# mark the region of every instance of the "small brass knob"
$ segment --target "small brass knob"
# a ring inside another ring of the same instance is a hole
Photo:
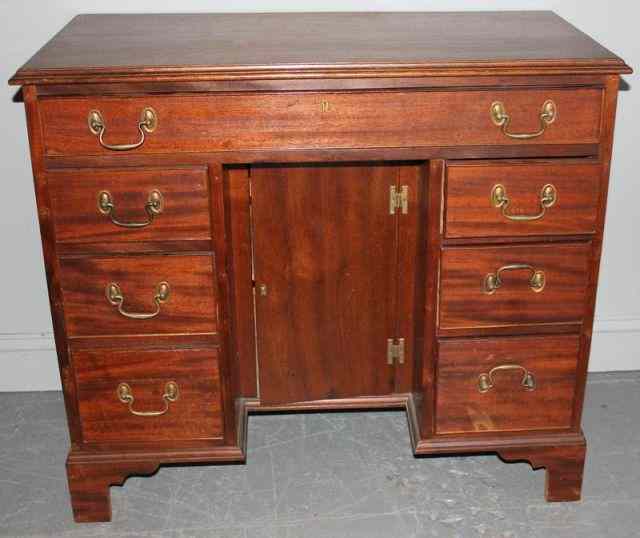
[[[530,287],[534,292],[539,293],[544,289],[545,285],[545,275],[543,271],[535,271],[535,272],[530,280]]]
[[[156,296],[159,302],[164,302],[168,299],[170,291],[170,287],[168,283],[163,281],[158,284],[156,290]]]
[[[489,391],[492,386],[491,381],[490,383],[489,375],[485,373],[484,373],[479,376],[478,383],[478,388],[479,392],[484,393],[488,391]]]
[[[175,402],[178,398],[179,391],[177,383],[171,381],[166,384],[165,389],[165,396],[167,400],[171,402]]]
[[[523,386],[528,390],[533,390],[536,388],[535,379],[531,373],[529,372],[528,371],[522,383]]]

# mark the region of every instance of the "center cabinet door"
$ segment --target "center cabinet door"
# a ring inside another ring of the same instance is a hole
[[[397,392],[396,363],[388,365],[387,339],[402,336],[413,340],[412,324],[413,294],[400,291],[404,279],[414,283],[418,186],[421,167],[414,165],[360,163],[354,164],[270,165],[251,167],[251,186],[256,314],[260,393],[262,404],[290,403],[322,399],[382,395]],[[408,186],[408,213],[403,216],[401,208],[391,215],[390,188]],[[412,369],[412,346],[407,344],[404,368]],[[410,334],[398,335],[404,329]]]

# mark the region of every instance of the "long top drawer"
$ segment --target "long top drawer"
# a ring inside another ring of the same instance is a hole
[[[47,155],[150,154],[231,150],[459,146],[533,144],[593,144],[600,140],[602,90],[598,88],[550,89],[531,88],[514,90],[408,91],[250,93],[170,96],[47,98],[42,100],[42,118]]]

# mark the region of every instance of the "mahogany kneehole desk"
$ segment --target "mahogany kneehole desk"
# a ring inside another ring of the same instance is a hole
[[[579,500],[586,446],[580,426],[601,250],[619,75],[631,71],[623,61],[550,12],[489,13],[177,15],[96,15],[76,17],[10,80],[23,90],[53,323],[72,445],[66,468],[76,521],[105,521],[111,518],[109,487],[134,474],[151,474],[162,464],[245,460],[247,414],[267,410],[405,408],[415,455],[497,452],[505,461],[524,460],[547,471],[546,497],[551,501]]]

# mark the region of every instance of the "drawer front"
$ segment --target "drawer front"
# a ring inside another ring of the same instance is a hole
[[[585,308],[586,292],[591,245],[587,242],[578,244],[453,248],[444,249],[442,258],[441,283],[440,328],[480,328],[527,324],[578,322],[582,320]]]
[[[72,352],[83,440],[88,443],[144,441],[153,442],[218,438],[223,436],[222,400],[217,348],[179,350],[81,350]]]
[[[54,223],[57,241],[64,243],[193,240],[210,238],[210,219],[207,175],[205,169],[159,170],[74,170],[55,170],[48,174]]]
[[[465,91],[382,91],[339,93],[316,93],[232,94],[189,96],[154,96],[123,98],[49,98],[41,101],[46,155],[142,154],[231,150],[432,146],[595,143],[599,142],[602,89],[586,88],[581,89],[532,89]],[[500,101],[504,106],[502,118],[509,117],[507,128],[496,124],[491,105]],[[543,103],[553,101],[555,108],[552,122],[542,123]],[[137,147],[128,151],[116,151],[105,148],[99,141],[101,133],[103,145],[129,144]],[[89,116],[92,111],[100,112],[101,126],[90,128]],[[544,132],[530,139],[514,138],[508,134],[536,134],[544,123]],[[153,122],[146,122],[142,114],[147,108],[153,111]]]
[[[501,164],[487,162],[470,164],[452,164],[447,167],[445,236],[451,238],[521,236],[551,234],[581,234],[594,233],[600,197],[601,165],[595,164],[512,163]]]
[[[66,326],[69,337],[146,334],[211,333],[217,330],[217,312],[214,287],[214,272],[213,257],[209,255],[188,255],[180,256],[83,257],[61,259],[61,280]]]
[[[437,376],[436,431],[440,434],[453,434],[457,433],[561,429],[571,428],[576,384],[576,374],[579,350],[579,337],[575,335],[547,336],[450,340],[440,341]]]

